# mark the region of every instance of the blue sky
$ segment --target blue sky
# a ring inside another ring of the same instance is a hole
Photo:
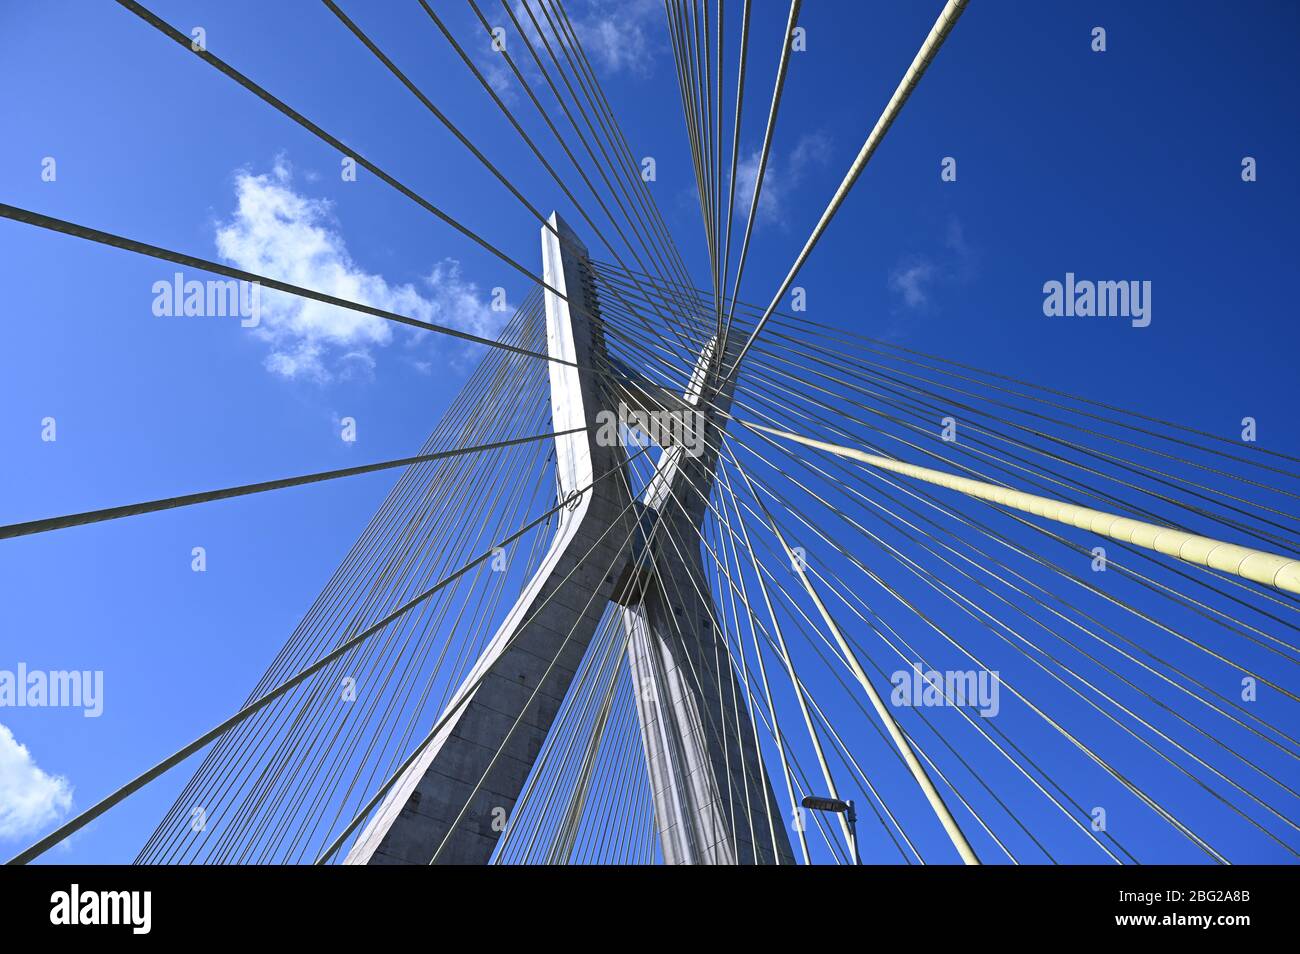
[[[1244,415],[1257,417],[1264,446],[1295,453],[1296,257],[1297,76],[1292,48],[1300,13],[1293,3],[1020,4],[975,0],[801,275],[812,318],[1233,437]],[[0,258],[7,322],[0,362],[1,523],[402,456],[420,444],[473,365],[475,349],[433,336],[282,310],[260,335],[231,322],[154,317],[152,284],[175,271],[166,264],[3,221]],[[337,279],[397,308],[491,334],[501,316],[486,306],[494,287],[517,305],[529,283],[367,173],[343,182],[335,152],[114,4],[51,2],[0,6],[0,178],[5,202],[200,255],[296,268],[285,237],[330,246]],[[0,830],[0,852],[12,853],[55,819],[92,801],[227,715],[240,702],[392,483],[381,475],[22,539],[0,545],[0,667],[104,670],[105,714],[92,720],[71,709],[0,711],[13,773],[43,772],[52,807],[34,828]],[[538,264],[538,226],[319,3],[155,1],[150,8],[183,31],[202,25],[209,48],[525,264]],[[742,297],[765,304],[933,21],[939,3],[880,4],[806,2],[809,51],[794,57]],[[657,158],[655,197],[701,285],[708,272],[680,106],[659,5],[572,2],[597,68],[635,153]],[[414,2],[343,6],[544,212],[566,204]],[[1082,277],[1151,280],[1152,325],[1045,318],[1041,286],[1071,270]],[[69,861],[128,861],[185,777],[183,769],[114,810],[51,857]],[[759,147],[785,5],[757,2],[742,155]],[[467,6],[444,2],[449,27],[490,62]],[[957,182],[940,182],[942,157],[957,158]],[[191,572],[191,547],[206,547],[208,571]],[[1242,157],[1258,159],[1258,182],[1241,181]],[[1090,51],[1090,30],[1106,27],[1108,51]],[[357,421],[357,441],[339,440],[342,418]],[[57,419],[57,442],[40,440],[44,417]],[[57,180],[41,181],[43,158],[57,160]]]

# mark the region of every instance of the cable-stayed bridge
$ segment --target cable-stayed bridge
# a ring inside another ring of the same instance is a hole
[[[752,305],[740,294],[802,5],[792,1],[782,36],[750,37],[750,3],[664,3],[710,267],[705,281],[692,276],[559,0],[471,6],[482,33],[458,37],[426,0],[414,10],[445,40],[556,186],[549,203],[527,198],[336,2],[324,5],[538,222],[537,261],[520,261],[137,2],[118,0],[124,9],[322,141],[533,283],[500,339],[490,339],[35,211],[0,205],[10,220],[467,341],[485,356],[418,452],[410,457],[10,525],[0,537],[14,537],[389,470],[401,472],[388,495],[256,685],[225,721],[137,775],[15,858],[29,862],[165,774],[191,773],[139,852],[139,863],[727,863],[1138,862],[1169,857],[1228,863],[1244,847],[1296,858],[1299,742],[1296,731],[1298,458],[1086,397],[813,320],[781,303],[967,6],[948,0],[785,275],[748,277],[763,296]],[[741,114],[767,106],[753,193],[737,195]],[[503,25],[510,39],[498,53],[524,98],[507,103],[471,57]],[[804,807],[810,795],[854,805],[860,818]],[[547,129],[542,140],[526,131],[521,112]],[[563,200],[573,217],[543,211]]]

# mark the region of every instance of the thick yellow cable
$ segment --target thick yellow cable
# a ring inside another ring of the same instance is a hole
[[[1097,510],[872,454],[853,448],[817,440],[797,434],[744,421],[738,421],[746,427],[862,462],[874,467],[958,491],[980,499],[1060,522],[1196,564],[1232,574],[1288,592],[1300,594],[1300,561],[1283,556]]]

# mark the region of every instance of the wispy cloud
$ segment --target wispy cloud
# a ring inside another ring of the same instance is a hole
[[[644,78],[651,74],[660,51],[668,48],[663,24],[664,8],[660,0],[588,0],[572,5],[568,11],[569,21],[587,58],[603,74],[628,73]],[[554,33],[539,4],[515,0],[511,7],[514,17],[503,15],[495,26],[503,30],[502,39],[511,62],[535,93],[545,89],[545,79],[533,57],[534,53],[550,68],[547,46],[565,63],[567,54],[560,51],[569,45],[567,27],[554,11],[550,15],[557,29]],[[484,77],[504,102],[513,103],[519,100],[515,75],[505,62],[502,52],[493,48],[493,37],[480,31],[478,46],[470,45],[471,55]],[[481,31],[482,23],[475,22],[475,27]]]
[[[938,271],[937,266],[931,261],[923,260],[907,266],[894,269],[889,278],[889,287],[902,295],[904,303],[909,307],[915,309],[924,307],[929,301],[929,287]]]
[[[395,283],[361,268],[351,255],[328,200],[312,198],[293,189],[289,164],[279,158],[270,173],[238,172],[235,183],[236,207],[231,219],[218,225],[215,237],[219,255],[240,268],[383,309],[485,335],[495,335],[508,313],[492,311],[476,283],[463,278],[458,261],[448,259],[435,264],[419,284]],[[372,373],[376,365],[374,350],[391,344],[396,328],[383,319],[266,289],[261,295],[261,324],[253,330],[271,348],[265,366],[278,376],[325,381]]]
[[[756,224],[779,220],[787,209],[791,194],[804,180],[811,169],[825,164],[830,155],[830,139],[824,132],[803,134],[783,160],[771,154],[764,173],[762,189],[759,198]],[[737,213],[742,216],[748,214],[758,173],[761,149],[757,149],[738,163],[736,180],[735,203]]]
[[[943,284],[966,281],[973,276],[976,268],[976,254],[966,240],[962,223],[954,217],[948,220],[943,239],[943,254],[938,256],[914,255],[903,258],[888,275],[888,287],[900,296],[904,305],[914,311],[924,310],[931,304],[935,288]]]
[[[68,812],[72,802],[72,787],[65,778],[48,774],[38,767],[26,747],[17,742],[12,732],[7,726],[0,724],[0,839],[15,839],[29,836],[45,828]]]
[[[967,242],[963,225],[959,219],[953,217],[948,220],[945,235],[944,246],[948,253],[946,264],[950,279],[957,282],[969,281],[977,272],[979,256],[976,250]]]
[[[610,72],[627,72],[644,76],[650,73],[659,50],[664,43],[664,5],[658,0],[591,0],[586,9],[571,18],[579,40],[594,64]]]
[[[516,99],[512,84],[513,80],[512,73],[504,62],[499,60],[489,60],[478,64],[480,70],[491,88],[501,97],[502,101],[512,105]],[[496,52],[491,56],[500,56]]]

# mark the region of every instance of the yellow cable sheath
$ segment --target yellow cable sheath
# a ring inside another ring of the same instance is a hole
[[[1288,592],[1300,594],[1300,561],[1283,556],[1097,510],[872,454],[853,448],[817,440],[797,434],[740,420],[744,426],[865,463],[871,466],[965,493],[971,496],[1149,549],[1192,563],[1229,573]]]

